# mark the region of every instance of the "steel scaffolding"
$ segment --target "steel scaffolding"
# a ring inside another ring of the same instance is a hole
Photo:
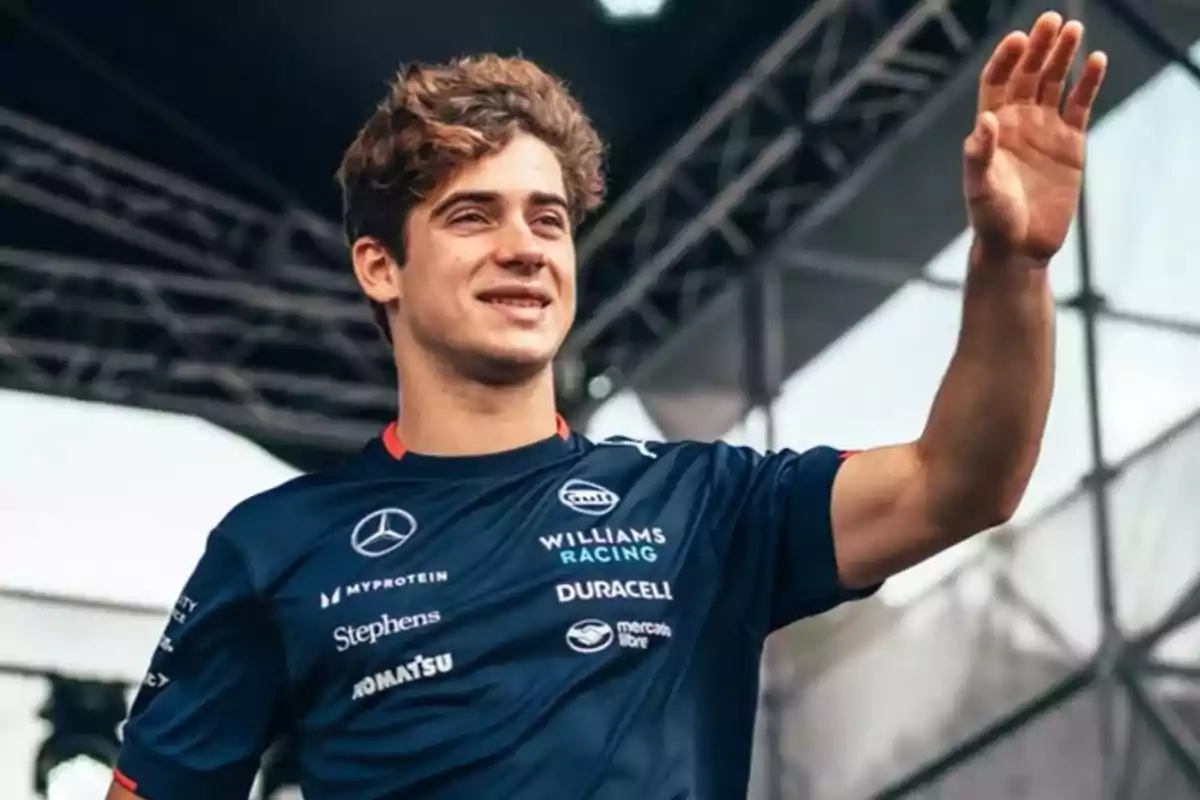
[[[759,259],[784,232],[813,224],[829,211],[832,190],[854,179],[869,156],[946,85],[985,39],[1011,18],[1016,0],[929,0],[890,4],[820,0],[810,6],[632,188],[610,205],[580,243],[580,322],[566,344],[562,358],[580,378],[566,398],[589,408],[605,397],[586,397],[582,388],[599,375],[613,388],[632,386],[658,364],[666,347],[698,312],[737,289],[747,264]]]
[[[1101,424],[1101,402],[1096,324],[1104,316],[1149,328],[1200,336],[1200,323],[1113,310],[1096,290],[1092,273],[1086,189],[1079,208],[1080,292],[1061,305],[1077,311],[1083,321],[1087,409],[1091,469],[1081,485],[1090,500],[1102,638],[1098,651],[1048,688],[873,795],[876,800],[893,800],[922,796],[944,776],[1089,689],[1097,692],[1102,785],[1106,800],[1132,800],[1136,737],[1120,728],[1118,706],[1125,701],[1194,792],[1200,797],[1200,745],[1144,686],[1145,679],[1170,675],[1200,687],[1200,667],[1164,662],[1153,655],[1157,645],[1174,632],[1200,618],[1200,574],[1154,627],[1131,637],[1121,630],[1114,600],[1110,487],[1130,464],[1169,444],[1176,437],[1200,424],[1200,411],[1119,464],[1105,463]],[[766,420],[766,446],[777,446],[772,404],[783,377],[779,369],[783,343],[779,286],[783,272],[791,270],[831,273],[850,280],[899,286],[906,271],[880,264],[793,248],[781,251],[742,279],[746,399]],[[782,671],[768,648],[763,710],[765,725],[764,800],[803,799],[787,781],[789,759],[782,732],[793,686],[779,676]],[[1138,10],[1124,0],[1098,0],[1154,53],[1186,71],[1200,85],[1200,69]],[[957,291],[962,285],[921,276],[924,284]]]

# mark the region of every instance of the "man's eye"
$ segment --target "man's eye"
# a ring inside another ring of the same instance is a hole
[[[560,216],[552,214],[539,217],[536,221],[540,224],[544,224],[559,228],[565,228],[565,222]]]
[[[451,219],[452,224],[466,223],[470,224],[486,222],[486,218],[482,213],[475,211],[468,211],[456,215]]]

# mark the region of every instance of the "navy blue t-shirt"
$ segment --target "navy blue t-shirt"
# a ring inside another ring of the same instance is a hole
[[[838,583],[830,523],[830,495],[842,454],[830,448],[765,455],[724,444],[590,441],[563,428],[559,436],[513,451],[479,457],[447,458],[405,453],[392,429],[337,469],[302,477],[240,504],[219,524],[175,608],[125,728],[117,778],[147,800],[245,799],[265,747],[285,732],[295,741],[306,800],[553,798],[557,800],[711,800],[746,796],[762,643],[770,631],[867,593],[846,591]]]

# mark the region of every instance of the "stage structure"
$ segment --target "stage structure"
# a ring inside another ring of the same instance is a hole
[[[265,442],[332,454],[357,447],[394,411],[391,365],[349,274],[338,227],[300,208],[261,208],[13,111],[0,108],[0,196],[111,238],[143,258],[106,260],[64,253],[0,248],[0,384],[12,388],[196,414]],[[670,359],[683,330],[724,304],[743,307],[745,354],[744,390],[751,407],[766,415],[769,446],[775,444],[770,405],[785,373],[781,273],[829,274],[879,290],[920,278],[913,269],[822,252],[796,243],[857,190],[894,139],[923,124],[951,86],[970,76],[983,51],[1027,9],[1013,0],[921,0],[908,4],[817,0],[633,187],[609,206],[581,241],[581,321],[562,358],[563,396],[579,420],[615,390],[633,386]],[[1189,790],[1200,794],[1200,745],[1146,682],[1166,676],[1197,685],[1197,669],[1157,658],[1155,646],[1200,616],[1200,576],[1156,625],[1131,637],[1120,628],[1112,597],[1109,493],[1128,465],[1103,462],[1096,377],[1095,322],[1101,315],[1196,334],[1196,325],[1109,310],[1091,284],[1086,223],[1083,231],[1081,293],[1069,302],[1084,318],[1093,469],[1084,488],[1094,533],[1102,644],[1096,653],[1061,676],[1051,688],[873,792],[878,798],[935,797],[957,769],[1088,690],[1095,693],[1105,797],[1117,800],[1134,792],[1132,748],[1152,741]],[[757,796],[769,800],[823,796],[791,784],[785,710],[796,699],[769,656]],[[1125,0],[1098,0],[1086,9],[1120,23],[1157,56],[1182,66],[1200,82],[1200,69]],[[18,613],[39,598],[0,598],[0,613]],[[158,626],[151,611],[132,609],[141,636]],[[15,674],[50,676],[50,669],[9,664]],[[1172,434],[1193,441],[1196,420]]]

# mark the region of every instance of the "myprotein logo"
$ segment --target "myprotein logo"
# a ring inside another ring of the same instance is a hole
[[[617,494],[598,484],[579,479],[570,479],[560,487],[558,494],[559,500],[566,506],[580,513],[596,516],[601,516],[610,512],[619,504],[620,498]]]
[[[671,628],[665,623],[644,621],[618,621],[615,627],[605,621],[597,619],[586,619],[575,623],[568,628],[565,638],[568,646],[577,653],[590,654],[600,652],[615,644],[622,648],[642,650],[648,650],[653,639],[669,639],[672,634]]]
[[[409,661],[366,677],[356,682],[353,689],[352,700],[357,700],[384,692],[405,684],[423,680],[450,673],[454,667],[452,653],[445,653],[430,657],[418,655]]]
[[[608,564],[628,562],[654,563],[658,557],[660,547],[666,544],[667,539],[661,528],[614,529],[605,527],[581,531],[557,533],[539,537],[539,541],[546,550],[556,554],[561,563],[568,565],[587,564]]]
[[[669,601],[673,600],[670,582],[592,580],[580,582],[564,583],[556,585],[556,593],[559,603],[566,603],[580,601],[631,599],[636,600],[646,600]]]
[[[364,625],[354,626],[340,626],[333,631],[333,637],[337,644],[337,652],[344,652],[352,648],[365,644],[372,646],[381,639],[400,633],[439,623],[442,619],[439,611],[430,612],[398,617],[383,614],[379,619]]]
[[[338,587],[328,593],[320,592],[320,608],[326,609],[339,604],[346,599],[366,594],[418,585],[445,583],[448,579],[448,571],[433,571],[414,573],[381,579],[362,581]]]

